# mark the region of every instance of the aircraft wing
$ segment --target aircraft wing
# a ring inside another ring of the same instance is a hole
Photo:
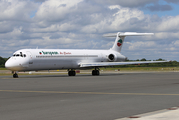
[[[80,63],[80,67],[99,67],[112,66],[121,65],[125,65],[140,64],[155,63],[159,63],[168,62],[170,61],[138,61],[134,62],[101,62],[87,63]]]

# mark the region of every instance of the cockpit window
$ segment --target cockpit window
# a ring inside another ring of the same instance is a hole
[[[23,57],[22,51],[21,53],[20,51],[20,56]]]
[[[13,54],[13,57],[26,57],[26,54],[23,54],[21,51],[20,54]]]

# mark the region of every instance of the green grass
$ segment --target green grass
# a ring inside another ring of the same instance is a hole
[[[8,70],[5,68],[0,68],[0,70]]]

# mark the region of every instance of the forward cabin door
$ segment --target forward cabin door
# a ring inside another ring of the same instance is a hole
[[[33,64],[33,57],[31,52],[29,51],[27,51],[27,56],[29,59],[29,66],[30,68]]]

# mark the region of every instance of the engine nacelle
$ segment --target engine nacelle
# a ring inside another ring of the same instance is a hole
[[[108,59],[111,63],[112,62],[116,61],[117,57],[115,56],[117,55],[111,54],[108,55]]]

